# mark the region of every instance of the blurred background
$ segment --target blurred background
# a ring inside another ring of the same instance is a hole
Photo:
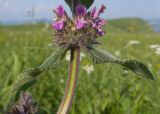
[[[130,71],[126,71],[117,65],[109,64],[99,65],[93,64],[85,52],[81,52],[81,62],[79,79],[73,104],[70,114],[159,114],[160,110],[160,41],[160,0],[118,0],[96,0],[92,7],[95,6],[99,7],[102,4],[106,5],[107,11],[101,16],[107,20],[107,24],[104,28],[107,34],[102,38],[97,39],[103,43],[99,47],[110,52],[120,58],[127,58],[140,60],[148,66],[152,71],[156,81],[151,81],[139,78]],[[67,10],[67,13],[71,15],[70,10],[63,0],[0,0],[0,100],[0,114],[8,110],[13,103],[11,99],[12,95],[12,91],[10,89],[12,85],[17,79],[17,75],[21,72],[29,68],[36,67],[46,59],[57,47],[54,41],[53,31],[51,25],[52,19],[55,17],[52,11],[58,4],[63,4]],[[40,114],[54,114],[57,110],[64,92],[68,73],[67,69],[69,64],[69,54],[67,54],[62,65],[56,70],[43,73],[37,78],[37,82],[27,90],[31,93],[35,102],[37,102]]]

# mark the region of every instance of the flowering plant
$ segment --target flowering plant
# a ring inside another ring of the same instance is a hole
[[[87,9],[91,6],[94,1],[95,0],[65,0],[68,4],[70,7],[73,14],[73,18],[70,18],[67,14],[62,5],[60,5],[55,9],[53,10],[56,15],[56,17],[53,22],[52,25],[53,29],[55,30],[54,34],[54,38],[56,43],[59,47],[53,54],[38,67],[31,69],[28,70],[20,74],[17,81],[14,85],[14,89],[18,89],[26,84],[27,84],[34,81],[38,75],[44,71],[57,68],[60,64],[62,60],[65,56],[68,51],[70,50],[71,54],[70,63],[70,68],[64,97],[61,103],[60,107],[57,112],[57,114],[65,114],[69,111],[74,94],[74,90],[75,90],[78,73],[80,61],[80,51],[83,50],[88,54],[93,61],[93,62],[97,64],[109,62],[118,64],[125,68],[134,72],[140,76],[153,80],[154,80],[152,73],[148,69],[144,64],[138,61],[134,60],[126,60],[120,59],[107,52],[97,48],[96,45],[97,45],[101,44],[96,39],[105,35],[105,31],[103,30],[103,26],[106,24],[105,20],[100,18],[100,14],[102,14],[106,8],[103,4],[98,10],[95,6],[91,11],[87,11]]]
[[[96,11],[96,7],[94,8],[89,12],[87,12],[87,10],[85,6],[83,5],[78,5],[76,8],[76,12],[73,20],[69,18],[69,17],[64,9],[65,8],[61,5],[54,10],[53,10],[57,17],[55,19],[52,25],[55,30],[55,33],[54,38],[55,36],[55,42],[60,46],[62,46],[70,48],[75,47],[79,47],[85,49],[87,49],[88,45],[96,44],[99,43],[95,40],[99,37],[103,36],[105,33],[102,29],[102,28],[105,24],[105,20],[104,20],[99,17],[101,13],[103,13],[105,9],[105,6],[103,5],[98,9]]]

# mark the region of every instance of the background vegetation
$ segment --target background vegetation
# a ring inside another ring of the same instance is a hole
[[[93,65],[89,58],[85,57],[82,59],[82,63],[80,69],[80,73],[77,87],[76,92],[71,111],[71,114],[159,114],[160,110],[160,63],[160,56],[155,53],[153,49],[151,49],[149,45],[160,44],[160,34],[153,32],[152,28],[144,21],[140,19],[117,19],[108,21],[108,26],[105,27],[107,32],[106,36],[98,39],[103,45],[99,46],[105,50],[107,50],[117,56],[127,58],[137,59],[148,65],[153,71],[154,76],[156,81],[152,81],[139,78],[132,72],[128,72],[123,69],[117,65],[106,64],[102,65],[94,65],[94,70],[91,74],[87,74],[87,73],[83,68],[83,66],[88,65]],[[41,23],[37,24],[33,24],[10,26],[0,26],[0,110],[2,114],[6,109],[7,111],[8,106],[12,104],[10,101],[10,96],[12,95],[12,91],[10,91],[10,88],[17,78],[17,75],[22,71],[29,68],[38,66],[41,62],[49,56],[56,48],[53,38],[53,30],[49,24],[44,24]],[[27,90],[32,94],[33,98],[38,104],[40,114],[52,114],[56,112],[64,92],[66,79],[67,79],[68,68],[69,62],[64,59],[63,63],[57,70],[46,72],[41,75],[37,79],[37,83]],[[140,43],[132,43],[136,41]]]

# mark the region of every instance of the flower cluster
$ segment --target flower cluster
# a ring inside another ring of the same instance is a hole
[[[55,30],[55,40],[57,44],[62,45],[68,44],[71,45],[77,45],[81,47],[83,47],[89,44],[94,43],[96,42],[96,38],[99,37],[104,36],[105,32],[102,29],[102,28],[105,24],[105,20],[100,18],[99,16],[103,13],[106,7],[103,4],[98,10],[95,6],[91,11],[86,12],[88,11],[84,5],[78,5],[76,8],[76,13],[73,20],[68,16],[62,5],[61,5],[57,7],[57,8],[53,10],[56,15],[56,17],[52,25]]]

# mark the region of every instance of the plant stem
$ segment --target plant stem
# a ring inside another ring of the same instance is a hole
[[[57,114],[67,114],[70,108],[74,94],[75,89],[76,85],[76,80],[77,82],[79,68],[80,58],[80,48],[74,48],[76,49],[71,49],[71,54],[70,65],[70,69],[68,77],[68,79],[65,91],[64,97],[62,101],[58,111]]]

